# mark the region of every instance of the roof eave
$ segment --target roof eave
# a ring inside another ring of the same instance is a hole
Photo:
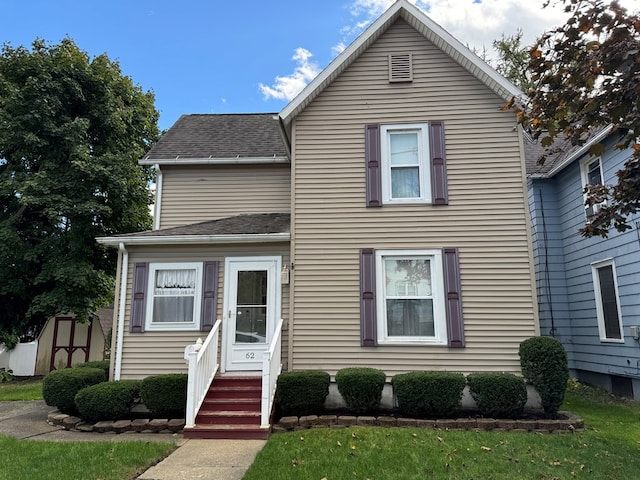
[[[405,0],[398,0],[375,21],[352,43],[338,56],[288,104],[280,111],[280,116],[286,128],[289,128],[294,118],[331,82],[351,64],[355,59],[390,27],[397,19],[401,17],[441,49],[448,55],[480,80],[489,88],[506,101],[514,97],[525,95],[521,90],[499,74],[439,25],[432,20],[419,9]]]
[[[270,233],[268,234],[246,234],[224,235],[179,235],[171,236],[167,235],[147,236],[129,236],[97,237],[96,241],[100,244],[113,247],[117,247],[121,244],[139,246],[152,245],[217,244],[261,243],[279,242],[290,241],[290,233]]]
[[[611,134],[613,125],[610,125],[604,129],[591,139],[575,152],[552,168],[546,175],[546,177],[553,177],[574,161],[586,154],[593,145],[599,143]]]
[[[214,157],[204,158],[194,158],[178,157],[167,159],[142,158],[137,162],[141,165],[239,165],[244,164],[248,165],[261,164],[286,164],[291,162],[288,156],[277,156],[275,155],[270,157],[238,157],[218,158]]]

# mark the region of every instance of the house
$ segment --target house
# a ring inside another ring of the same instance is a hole
[[[595,132],[583,147],[568,147],[553,155],[542,165],[537,164],[541,151],[533,141],[527,141],[527,165],[529,200],[531,211],[541,334],[557,337],[566,349],[572,375],[583,382],[602,387],[616,394],[632,398],[640,398],[640,351],[638,326],[640,322],[640,220],[638,216],[630,218],[631,229],[621,233],[611,229],[607,238],[598,237],[584,238],[578,231],[600,205],[585,206],[584,186],[588,184],[616,184],[616,173],[631,155],[631,150],[621,150],[614,148],[618,138],[609,127]],[[600,156],[591,156],[588,152],[591,145],[602,143],[605,148]]]
[[[380,367],[389,376],[413,370],[490,371],[520,372],[518,350],[520,342],[538,333],[531,236],[529,231],[523,141],[514,113],[500,108],[519,91],[407,0],[398,0],[279,113],[246,115],[183,115],[141,161],[159,168],[155,230],[98,240],[120,249],[113,379],[139,378],[153,374],[188,371],[182,356],[185,348],[197,400],[187,411],[187,435],[215,436],[201,410],[211,378],[217,373],[211,391],[249,371],[262,377],[261,425],[267,427],[274,382],[281,368],[288,370],[320,369],[332,373],[346,366]],[[197,338],[207,336],[202,345],[193,345]]]

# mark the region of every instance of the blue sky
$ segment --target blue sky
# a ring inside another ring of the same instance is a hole
[[[320,2],[285,0],[181,0],[111,0],[101,1],[79,0],[0,0],[3,24],[0,33],[0,43],[29,46],[36,37],[55,44],[67,35],[92,57],[102,53],[119,62],[123,71],[145,90],[153,90],[156,96],[156,106],[161,113],[160,128],[169,128],[182,113],[234,113],[279,111],[298,90],[333,59],[342,47],[352,41],[370,21],[382,12],[393,0],[324,0]],[[562,16],[557,12],[541,10],[542,0],[417,0],[418,6],[465,44],[481,49],[483,45],[489,48],[492,40],[523,27],[527,41],[531,41],[544,30],[558,24]]]

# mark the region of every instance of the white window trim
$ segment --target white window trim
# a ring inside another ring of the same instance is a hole
[[[376,279],[377,339],[379,345],[448,345],[447,340],[444,278],[442,250],[437,249],[427,250],[375,250]],[[432,292],[434,313],[434,336],[430,337],[409,336],[393,337],[387,335],[387,326],[385,296],[385,283],[383,261],[384,257],[403,258],[429,258],[431,267]]]
[[[145,323],[145,331],[195,331],[200,329],[201,305],[202,300],[203,264],[200,262],[191,262],[189,263],[150,263],[148,275]],[[171,270],[173,269],[196,269],[196,277],[194,305],[194,319],[190,322],[169,322],[153,323],[154,289],[156,270]]]
[[[382,198],[383,204],[400,204],[431,203],[431,183],[429,137],[429,125],[426,123],[422,124],[406,124],[380,125],[380,135],[382,174]],[[391,169],[389,139],[390,133],[395,133],[400,131],[418,131],[418,150],[419,180],[421,197],[417,198],[392,198],[391,177]]]
[[[601,181],[602,181],[604,185],[604,173],[602,161],[602,157],[595,157],[587,156],[580,161],[580,170],[582,185],[583,190],[589,183],[588,176],[588,166],[593,162],[597,161],[599,165]],[[588,206],[586,205],[587,195],[586,193],[583,193],[583,204],[585,216],[589,221]],[[599,203],[592,204],[593,212],[594,214],[597,213],[602,205],[606,205],[606,200]]]
[[[601,342],[616,343],[625,343],[623,325],[617,280],[617,276],[614,258],[608,258],[603,260],[591,263],[592,273],[592,277],[594,288],[597,318],[599,334]],[[622,338],[607,338],[606,331],[604,317],[604,312],[602,302],[602,295],[600,287],[598,268],[606,267],[611,265],[612,269],[615,297],[616,295],[616,303],[620,333]]]

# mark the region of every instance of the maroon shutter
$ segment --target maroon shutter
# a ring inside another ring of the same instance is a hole
[[[375,271],[375,249],[360,249],[360,292],[361,346],[376,346],[376,322]]]
[[[462,312],[461,290],[460,283],[458,250],[454,248],[444,248],[443,253],[445,294],[447,321],[448,339],[449,347],[454,348],[462,348],[465,346],[464,337],[464,326]]]
[[[445,149],[444,122],[440,121],[431,121],[429,124],[430,132],[430,148],[432,196],[432,204],[437,205],[448,205],[447,175],[446,168]]]
[[[129,327],[130,333],[144,333],[145,320],[146,300],[145,296],[147,284],[147,263],[135,263],[134,267],[133,280],[132,303],[131,308],[130,329]]]
[[[365,152],[366,174],[366,207],[382,207],[381,178],[381,169],[379,124],[367,124],[365,127]]]
[[[218,261],[209,261],[204,263],[203,280],[202,311],[200,329],[202,331],[210,331],[215,322],[217,302],[218,270]]]

